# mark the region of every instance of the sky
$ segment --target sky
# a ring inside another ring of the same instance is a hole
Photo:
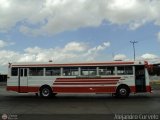
[[[47,62],[51,59],[54,63],[83,62],[107,61],[120,60],[133,60],[133,47],[130,41],[138,41],[135,45],[136,53],[136,60],[147,60],[152,63],[159,62],[160,54],[160,0],[0,0],[0,73],[7,73],[8,63],[19,62]]]

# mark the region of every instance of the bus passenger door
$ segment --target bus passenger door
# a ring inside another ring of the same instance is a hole
[[[146,92],[146,87],[145,74],[145,67],[143,66],[135,66],[135,80],[136,92]]]
[[[19,68],[19,92],[26,93],[24,92],[28,92],[28,69],[26,68]]]

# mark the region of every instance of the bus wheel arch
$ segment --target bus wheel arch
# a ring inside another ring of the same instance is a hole
[[[51,87],[48,85],[45,85],[41,86],[39,90],[40,96],[44,98],[48,98],[51,97],[53,92]]]
[[[125,84],[120,84],[116,89],[116,93],[115,93],[117,97],[125,98],[129,96],[130,92],[131,91],[129,86]]]

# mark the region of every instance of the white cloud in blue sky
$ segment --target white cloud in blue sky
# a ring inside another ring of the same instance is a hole
[[[8,45],[7,42],[6,42],[2,40],[0,40],[0,48],[2,48]]]
[[[145,55],[144,53],[141,57],[144,59],[148,60],[152,59],[150,60],[154,59],[157,59],[158,57],[158,56],[153,54],[147,53]]]
[[[134,40],[139,41],[136,45],[136,58],[139,59],[148,59],[146,60],[158,59],[160,55],[160,32],[160,1],[158,0],[0,0],[0,56],[1,54],[0,63],[1,65],[5,65],[9,62],[36,61],[47,61],[51,59],[56,62],[102,61],[117,59],[128,60],[133,60],[133,51],[132,46],[129,41]],[[3,68],[0,72],[3,72]]]
[[[96,57],[99,56],[98,53],[103,50],[111,46],[109,42],[105,42],[101,45],[96,46],[92,48],[91,47],[86,45],[83,43],[74,42],[70,42],[63,47],[62,48],[58,47],[54,48],[50,48],[46,49],[37,47],[38,46],[31,48],[30,47],[25,49],[23,53],[4,50],[1,50],[0,52],[0,56],[3,56],[0,60],[1,65],[6,65],[7,62],[47,62],[50,60],[52,60],[54,62],[60,62],[58,63],[67,62],[84,61],[84,57],[85,59],[85,61],[90,61],[95,60]]]
[[[1,28],[0,26],[1,31],[5,31],[10,29],[16,25],[17,23],[22,22],[19,26],[19,30],[25,34],[42,35],[46,35],[59,33],[64,31],[73,30],[80,28],[92,26],[93,27],[97,27],[102,24],[103,21],[108,21],[112,24],[123,25],[128,25],[130,29],[135,29],[143,25],[148,22],[153,21],[156,25],[160,24],[159,20],[160,18],[159,12],[160,8],[160,1],[156,0],[99,0],[46,0],[42,1],[36,0],[0,0],[0,7],[1,11],[0,14],[1,18],[0,22]]]
[[[117,54],[114,56],[114,60],[117,60],[115,61],[120,60],[125,60],[127,58],[126,55],[122,54]]]
[[[0,48],[3,48],[7,46],[14,45],[14,42],[4,41],[6,40],[0,40]]]

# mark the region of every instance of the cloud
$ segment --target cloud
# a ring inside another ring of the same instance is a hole
[[[36,14],[40,11],[42,6],[42,2],[38,0],[33,0],[35,1],[31,0],[24,1],[18,0],[0,0],[0,29],[1,32],[5,32],[9,30],[15,26],[16,24],[21,22],[23,23],[29,19],[29,18],[35,14]]]
[[[80,51],[78,52],[86,50],[86,45],[83,43],[73,42],[68,43],[65,47],[64,50],[65,51]]]
[[[159,15],[160,7],[160,1],[156,0],[53,0],[45,0],[41,1],[37,0],[29,0],[25,1],[19,0],[0,0],[0,31],[2,32],[10,30],[18,24],[18,28],[22,33],[30,35],[51,35],[66,31],[76,30],[80,28],[89,27],[96,27],[101,25],[105,21],[106,21],[112,24],[121,25],[127,25],[129,29],[134,30],[144,25],[149,22],[153,22],[156,25],[160,26],[160,13]]]
[[[110,42],[105,42],[101,45],[99,45],[95,47],[88,49],[89,50],[85,53],[87,54],[83,54],[86,56],[91,55],[93,55],[92,58],[95,54],[96,57],[97,53],[97,52],[101,51],[109,47],[110,47]]]
[[[151,63],[159,63],[159,56],[154,54],[148,53],[144,53],[146,54],[142,54],[141,56],[136,57],[136,61],[142,61],[146,60],[150,62]],[[128,57],[124,54],[117,54],[114,56],[114,60],[118,61],[116,60],[130,61],[130,60],[133,61],[133,59],[127,58]]]
[[[31,48],[31,47],[24,49],[24,51],[23,53],[15,52],[16,51],[2,50],[0,52],[0,56],[4,56],[0,58],[0,66],[7,65],[9,61],[10,62],[47,62],[50,60],[54,60],[52,61],[57,63],[76,62],[80,62],[91,61],[96,60],[97,54],[106,49],[110,46],[110,42],[105,42],[100,45],[94,46],[96,47],[90,47],[87,43],[87,46],[85,43],[77,42],[73,41],[73,42],[68,43],[63,47],[50,48],[46,49],[42,48],[36,46]]]
[[[7,46],[7,42],[6,42],[2,40],[0,40],[0,48],[2,48],[6,46]]]
[[[118,54],[114,56],[114,60],[117,60],[115,61],[120,60],[126,60],[127,59],[126,55],[122,54]]]
[[[7,65],[10,60],[12,59],[12,61],[16,61],[22,56],[17,52],[6,50],[0,50],[0,56],[4,56],[0,58],[0,65],[1,67]]]
[[[143,54],[135,59],[138,60],[143,61],[147,61],[150,63],[148,64],[160,63],[160,57],[158,55],[150,53],[146,53],[144,54]]]
[[[15,44],[13,42],[9,42],[4,40],[0,40],[0,48],[3,48],[7,46]]]
[[[145,60],[153,60],[158,58],[158,56],[154,54],[146,53],[142,55],[141,58]]]

